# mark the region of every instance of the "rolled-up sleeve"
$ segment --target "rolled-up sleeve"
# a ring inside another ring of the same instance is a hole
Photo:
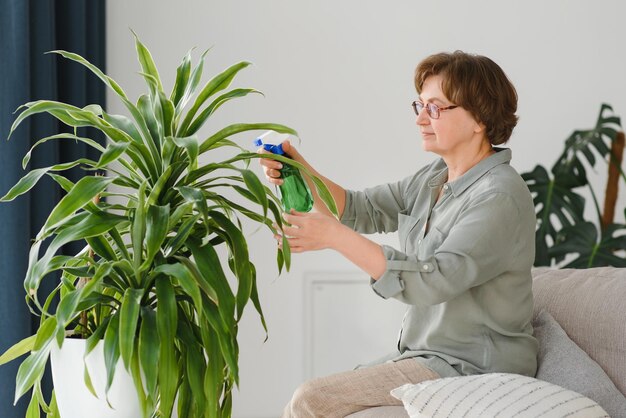
[[[439,234],[441,241],[430,256],[419,259],[417,253],[409,254],[388,246],[383,246],[383,251],[387,261],[385,273],[377,280],[371,280],[372,289],[383,298],[395,298],[407,304],[428,306],[438,304],[454,298],[470,288],[481,284],[509,269],[514,268],[516,256],[519,249],[519,210],[513,198],[505,193],[498,192],[474,198],[471,204],[460,212],[453,225],[446,234],[437,229],[437,225],[432,225],[429,234]]]
[[[404,209],[404,205],[402,201],[401,182],[377,186],[360,191],[346,190],[346,204],[340,221],[345,225],[358,232],[368,234],[386,232],[393,232],[397,230],[398,224],[397,214]]]
[[[415,193],[421,189],[425,178],[424,174],[430,171],[435,164],[423,168],[416,173],[397,182],[389,183],[369,188],[362,191],[346,190],[346,201],[344,211],[341,218],[341,222],[357,232],[366,234],[395,232],[398,228],[398,214],[406,211],[408,206],[416,199]]]

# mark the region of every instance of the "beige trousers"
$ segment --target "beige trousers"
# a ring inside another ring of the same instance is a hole
[[[289,404],[285,407],[282,418],[309,418],[313,417],[340,418],[367,408],[379,406],[402,405],[400,401],[389,394],[391,390],[404,384],[413,383],[439,378],[438,374],[414,359],[405,359],[395,362],[389,362],[370,367],[348,371],[320,378],[313,379],[304,383],[296,389]]]

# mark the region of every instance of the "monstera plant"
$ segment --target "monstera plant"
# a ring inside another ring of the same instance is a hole
[[[613,222],[619,183],[626,180],[621,164],[624,145],[624,134],[621,130],[620,118],[613,114],[613,110],[608,104],[602,104],[595,128],[585,130],[576,130],[565,140],[565,148],[551,169],[551,176],[542,165],[537,165],[533,171],[521,174],[533,195],[537,214],[536,247],[535,266],[559,265],[565,267],[582,268],[611,265],[621,267],[626,266],[626,259],[623,252],[626,248],[626,224]],[[599,159],[609,166],[604,211],[600,209],[598,197],[587,175],[587,168],[595,168]],[[584,214],[586,199],[579,193],[583,190],[587,190],[593,202],[595,216],[593,220],[586,219]]]
[[[79,55],[64,51],[53,52],[88,68],[116,95],[128,112],[127,116],[110,114],[97,104],[79,108],[65,103],[43,100],[23,104],[10,132],[29,116],[44,112],[73,128],[73,133],[63,133],[38,140],[23,160],[25,168],[37,146],[47,141],[79,141],[101,152],[98,161],[83,158],[67,163],[30,170],[1,200],[7,202],[29,191],[43,175],[52,177],[66,192],[33,241],[24,285],[30,310],[41,318],[37,334],[17,343],[0,358],[1,364],[26,354],[16,377],[16,400],[32,389],[27,416],[39,416],[40,407],[54,417],[55,399],[43,396],[40,382],[53,345],[61,346],[69,338],[86,339],[86,355],[98,344],[103,344],[108,390],[119,360],[132,377],[144,417],[170,417],[176,406],[178,417],[230,417],[232,404],[231,391],[238,382],[238,323],[251,300],[265,327],[256,281],[257,273],[251,261],[244,228],[250,222],[275,232],[273,224],[282,225],[280,202],[247,165],[261,155],[239,146],[234,140],[244,138],[246,147],[251,144],[251,131],[267,130],[298,135],[288,126],[269,123],[236,123],[202,136],[199,131],[215,111],[231,100],[260,92],[250,88],[228,88],[238,72],[250,64],[242,61],[219,73],[200,87],[206,52],[194,66],[189,52],[179,65],[171,93],[167,95],[150,52],[135,35],[136,50],[147,92],[133,102],[116,82]],[[108,143],[103,147],[92,139],[76,135],[80,127],[92,127],[104,133]],[[85,242],[84,249],[73,256],[58,255],[59,248],[72,241]],[[319,179],[312,179],[323,201],[337,214],[332,196]],[[276,253],[279,272],[291,264],[287,241]],[[75,183],[62,174],[76,165],[85,169],[87,175]],[[37,292],[43,280],[58,280],[53,293],[42,297]],[[307,171],[303,166],[282,156],[264,154],[264,158],[273,158]],[[91,378],[87,372],[84,383],[92,390]]]

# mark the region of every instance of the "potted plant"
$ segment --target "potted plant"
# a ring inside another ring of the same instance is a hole
[[[626,267],[626,258],[622,255],[626,247],[625,224],[613,222],[620,179],[626,180],[626,176],[621,168],[624,145],[624,134],[621,128],[620,118],[613,114],[612,106],[602,104],[595,127],[585,130],[576,130],[566,139],[564,150],[551,169],[552,177],[543,166],[538,165],[530,172],[522,174],[533,196],[537,214],[536,249],[535,266],[549,266],[555,264],[563,267],[584,268],[603,266]],[[587,175],[587,167],[595,168],[597,160],[603,161],[609,166],[603,212],[600,208],[597,195]],[[589,221],[584,216],[585,198],[578,192],[586,189],[593,200],[596,219]]]
[[[57,417],[54,392],[48,405],[39,385],[51,352],[65,347],[71,339],[82,339],[85,349],[73,361],[80,365],[99,347],[106,371],[105,390],[109,392],[119,368],[131,377],[142,417],[171,417],[176,399],[179,417],[229,417],[231,413],[231,391],[238,382],[238,323],[248,302],[252,302],[266,327],[257,291],[255,266],[250,260],[242,218],[275,231],[273,224],[282,225],[280,202],[247,166],[260,155],[237,145],[231,138],[242,132],[268,130],[297,135],[290,127],[273,123],[231,124],[203,138],[197,132],[218,108],[233,99],[260,92],[249,88],[227,89],[238,72],[250,64],[239,62],[213,77],[199,89],[206,51],[194,67],[189,52],[180,64],[172,92],[167,96],[151,54],[135,35],[137,54],[148,92],[133,103],[115,81],[80,56],[66,51],[53,51],[88,68],[110,88],[126,107],[130,116],[109,114],[97,104],[79,108],[65,103],[42,100],[24,104],[11,129],[12,133],[26,117],[45,112],[73,128],[92,127],[104,133],[109,141],[104,148],[90,138],[64,133],[38,140],[22,161],[26,168],[32,150],[45,141],[58,140],[80,141],[102,152],[98,161],[83,159],[29,171],[1,200],[7,202],[28,191],[44,175],[50,176],[67,192],[52,211],[32,244],[24,286],[30,308],[41,317],[36,334],[19,342],[0,357],[0,365],[27,353],[16,377],[16,400],[33,388],[27,417],[39,416],[39,408]],[[55,290],[42,301],[38,296],[39,284],[56,272],[60,280]],[[93,174],[106,169],[107,175],[87,175],[73,184],[62,172],[78,165]],[[75,241],[85,241],[85,248],[73,257],[56,254],[61,245]],[[332,196],[319,179],[311,177],[322,199],[336,215],[336,208]],[[291,264],[287,241],[276,253],[279,272]],[[91,369],[87,368],[83,381],[90,392],[96,392]],[[281,156],[264,154],[264,158],[274,158],[308,172],[300,164]],[[217,149],[234,151],[229,158],[211,160]],[[44,239],[51,243],[40,253]],[[89,416],[96,417],[97,411],[89,410]]]

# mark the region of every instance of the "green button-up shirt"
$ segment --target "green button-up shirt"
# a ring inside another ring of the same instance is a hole
[[[533,306],[531,267],[534,259],[535,210],[530,192],[520,175],[509,165],[512,152],[508,149],[496,149],[496,153],[483,160],[454,181],[447,183],[447,167],[441,158],[401,181],[359,191],[346,191],[346,205],[341,219],[344,224],[361,233],[399,232],[400,250],[384,245],[383,250],[387,260],[385,273],[377,280],[371,280],[372,289],[383,298],[394,298],[409,305],[402,324],[397,350],[381,361],[414,357],[444,377],[492,372],[507,372],[535,376],[537,343],[533,336],[531,322]]]

